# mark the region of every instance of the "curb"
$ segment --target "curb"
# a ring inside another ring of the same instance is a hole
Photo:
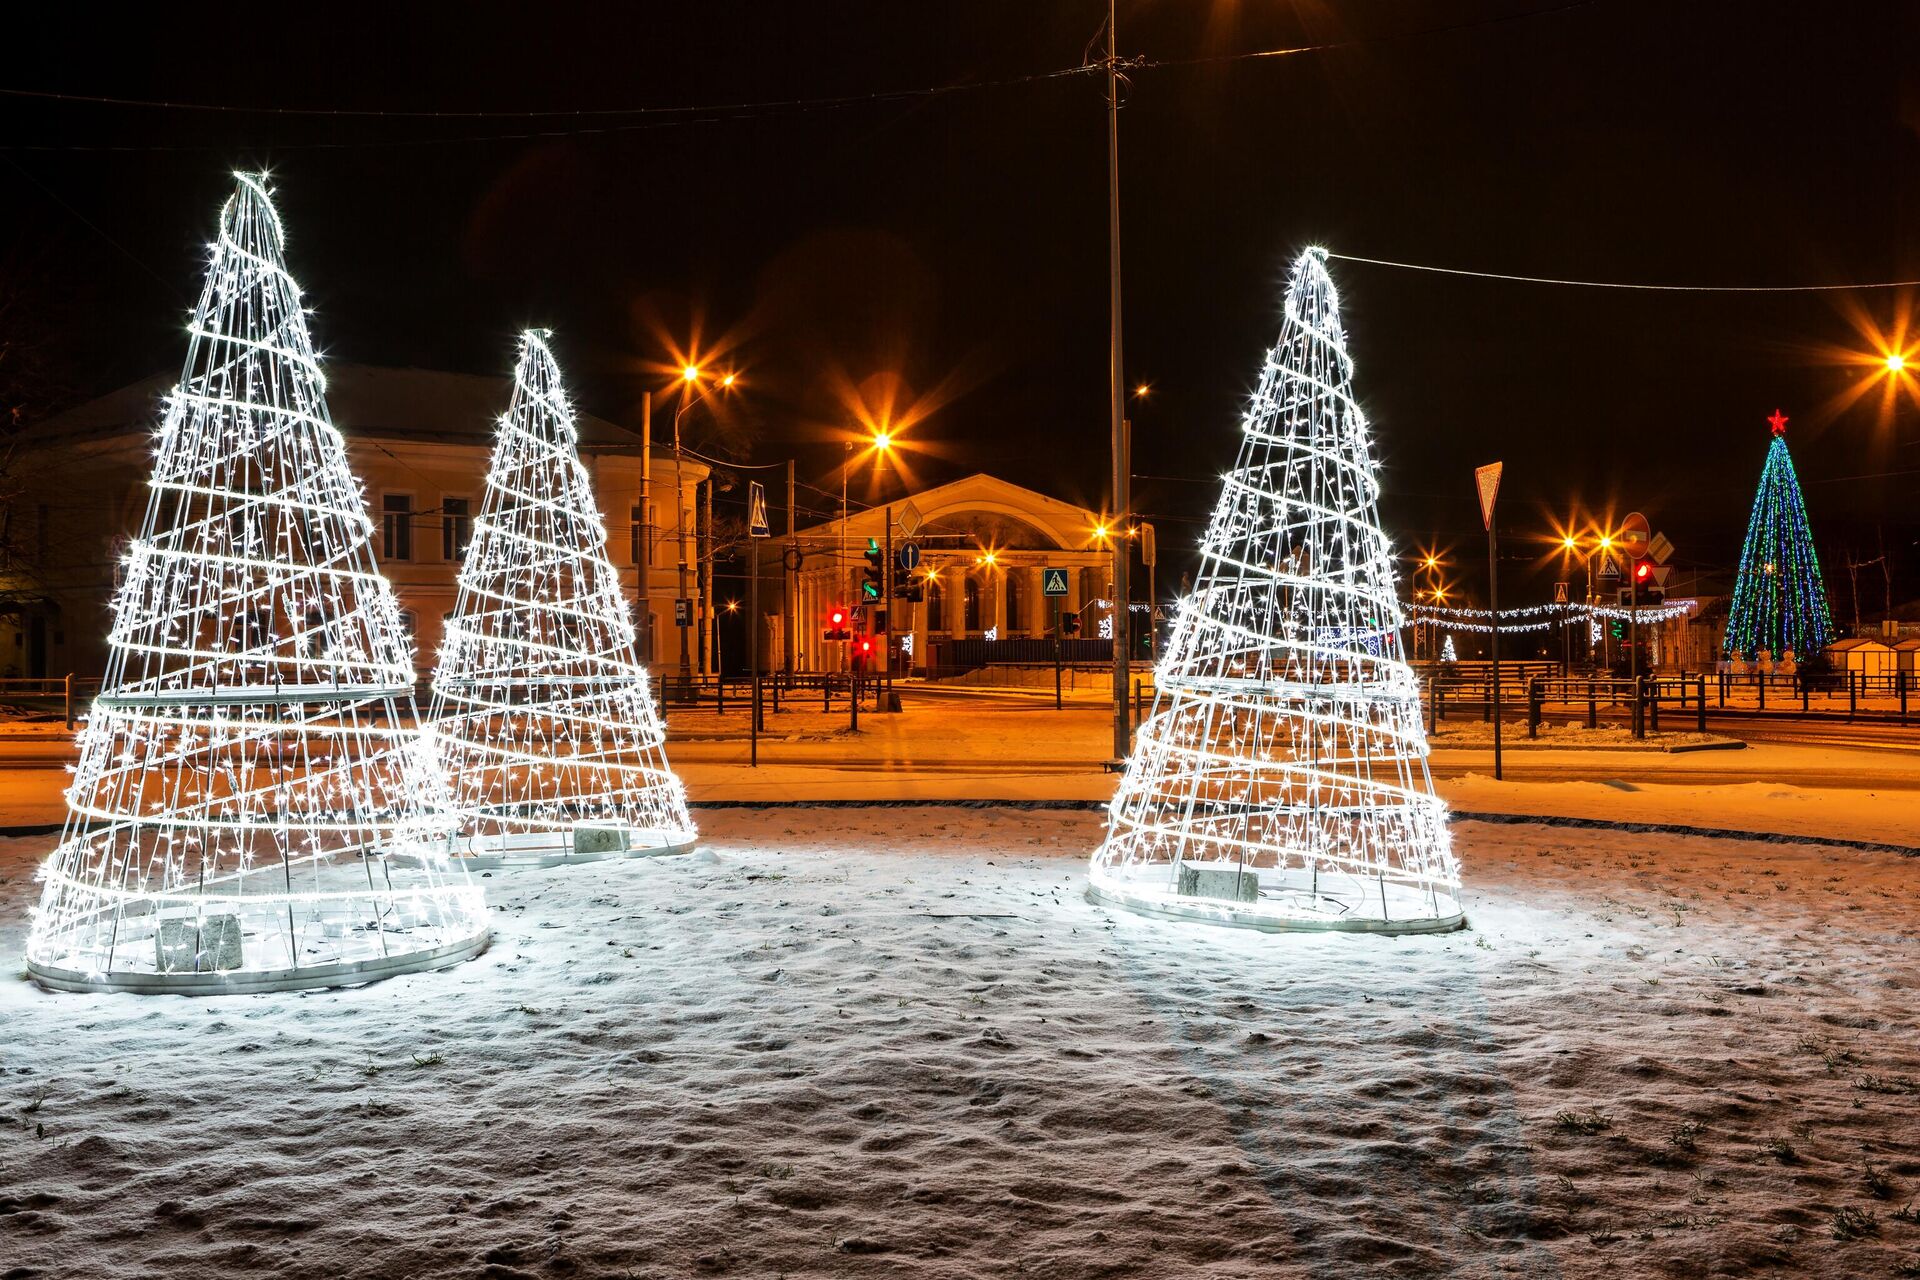
[[[1920,847],[1854,839],[1665,823],[1622,821],[1582,817],[1451,810],[1450,822],[1479,822],[1494,825],[1527,825],[1734,840],[1771,844],[1800,844],[1920,857]],[[718,800],[690,801],[689,807],[698,810],[757,810],[819,809],[840,810],[932,808],[1094,812],[1106,810],[1109,802],[1096,800],[894,799],[822,799],[814,800]],[[0,839],[60,833],[63,823],[0,827]]]
[[[1471,821],[1499,825],[1537,825],[1578,829],[1603,829],[1639,834],[1659,834],[1735,840],[1774,844],[1804,844],[1920,857],[1920,847],[1826,836],[1790,834],[1666,823],[1623,821],[1565,816],[1475,812],[1455,810],[1449,816],[1454,822]]]

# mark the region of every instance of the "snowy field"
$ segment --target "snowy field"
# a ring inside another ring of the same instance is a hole
[[[1458,826],[1471,929],[1439,938],[1261,937],[1119,916],[1081,898],[1096,814],[937,809],[706,811],[702,852],[670,862],[597,865],[487,879],[497,930],[491,951],[464,967],[349,991],[222,999],[48,996],[16,977],[40,839],[0,842],[0,1079],[0,1277],[813,1277],[1898,1276],[1920,1269],[1920,1093],[1918,864],[1895,854],[1518,826]]]

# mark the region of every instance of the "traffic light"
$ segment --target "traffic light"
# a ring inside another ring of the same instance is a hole
[[[924,599],[924,588],[922,583],[915,581],[908,573],[898,573],[893,584],[893,595],[910,603],[918,603]]]
[[[1607,633],[1610,639],[1617,641],[1625,639],[1626,625],[1624,620],[1617,618],[1610,618],[1608,622]]]
[[[1634,576],[1639,602],[1644,605],[1658,605],[1664,602],[1664,589],[1654,583],[1654,567],[1650,561],[1642,560],[1635,567]]]
[[[823,633],[823,639],[829,641],[843,641],[851,638],[851,632],[848,626],[848,612],[844,607],[834,606],[827,614],[827,625]]]
[[[863,663],[870,659],[874,650],[874,642],[871,636],[862,634],[854,639],[853,646],[853,652],[857,661]]]
[[[1061,635],[1070,637],[1079,635],[1080,630],[1080,615],[1076,612],[1063,612],[1060,619]]]
[[[863,601],[872,602],[882,599],[884,584],[884,554],[877,539],[869,538],[868,546],[863,555],[867,563],[863,571],[864,580],[861,585]]]

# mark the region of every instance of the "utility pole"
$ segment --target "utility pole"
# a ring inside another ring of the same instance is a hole
[[[784,628],[784,668],[790,682],[795,670],[799,622],[797,580],[796,571],[788,566],[785,570],[787,624]],[[783,566],[797,562],[796,507],[795,461],[790,457],[786,464],[787,510],[786,532],[789,554],[783,557]]]
[[[655,659],[655,643],[651,597],[652,534],[651,465],[651,389],[643,391],[643,439],[640,498],[640,554],[637,567],[637,591],[644,663],[651,667]]]
[[[1130,471],[1124,414],[1124,376],[1122,352],[1122,307],[1120,237],[1118,120],[1120,81],[1118,62],[1115,0],[1109,0],[1107,18],[1108,180],[1110,350],[1110,424],[1114,513],[1113,577],[1117,616],[1113,639],[1113,758],[1116,764],[1126,761],[1131,749],[1128,634],[1130,626],[1129,557],[1125,532],[1130,522]]]
[[[897,620],[894,616],[893,541],[893,508],[889,503],[884,510],[884,556],[882,568],[882,606],[888,614],[888,628],[883,641],[882,651],[885,656],[886,667],[881,688],[882,709],[888,711],[894,710],[893,691],[894,641],[897,634]]]
[[[838,559],[841,599],[850,620],[853,612],[850,563],[847,553],[848,497],[848,475],[853,449],[852,440],[846,442],[843,458],[841,516],[839,524],[839,536]],[[850,642],[842,642],[843,666],[851,672],[854,665]],[[857,687],[854,699],[857,708]]]
[[[678,593],[675,604],[677,630],[679,637],[679,665],[683,694],[691,688],[690,617],[682,621],[679,615],[684,601],[690,609],[688,575],[691,531],[684,494],[684,452],[682,446],[680,423],[688,406],[684,402],[674,416],[674,448],[675,460],[674,491],[678,537]],[[689,389],[682,389],[683,402],[691,393]]]

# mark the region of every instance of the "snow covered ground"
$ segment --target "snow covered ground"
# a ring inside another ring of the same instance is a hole
[[[678,860],[586,866],[487,879],[497,939],[466,966],[349,991],[221,999],[49,996],[14,976],[0,983],[0,1277],[34,1277],[876,1277],[1887,1276],[1920,1258],[1920,1224],[1900,1211],[1920,1192],[1917,863],[1896,854],[1521,826],[1458,826],[1471,930],[1438,938],[1264,937],[1137,919],[1091,906],[1080,895],[1096,814],[928,809],[704,812],[702,851]],[[0,842],[0,951],[17,967],[40,839]]]

